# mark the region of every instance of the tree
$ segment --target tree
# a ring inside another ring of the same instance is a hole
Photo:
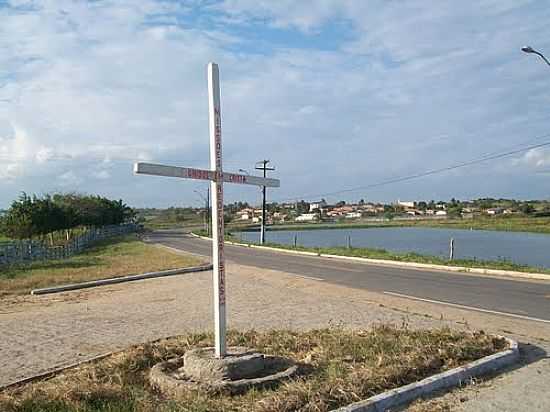
[[[121,224],[133,220],[137,213],[131,208],[124,204],[122,200],[112,200],[98,196],[83,195],[74,193],[68,194],[56,194],[53,199],[57,204],[62,206],[66,212],[67,224],[66,228],[70,228],[78,226],[86,226],[90,227]]]
[[[3,220],[3,231],[10,237],[21,239],[32,238],[38,236],[43,236],[47,234],[62,229],[64,222],[64,214],[62,208],[55,204],[48,195],[41,199],[35,196],[32,197],[23,192],[18,200],[14,201]]]
[[[525,214],[532,214],[535,210],[535,208],[529,203],[523,203],[519,208],[520,211]]]
[[[309,203],[308,203],[303,200],[300,201],[296,203],[296,208],[297,212],[301,214],[304,213],[308,213],[309,211]]]
[[[75,194],[57,194],[53,196],[47,195],[41,198],[22,193],[18,200],[14,201],[2,220],[2,231],[10,237],[18,239],[32,238],[38,236],[44,236],[60,230],[69,230],[80,225],[87,226],[96,226],[116,224],[127,222],[135,218],[135,211],[127,206],[120,200],[116,201],[96,196],[87,196]],[[49,239],[53,242],[51,235]]]

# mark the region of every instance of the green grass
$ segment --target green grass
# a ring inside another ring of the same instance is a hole
[[[502,350],[505,346],[504,340],[479,332],[458,332],[447,329],[425,330],[411,330],[404,326],[379,325],[369,330],[348,330],[338,327],[303,332],[289,331],[245,332],[229,331],[228,344],[251,347],[268,354],[288,357],[298,363],[301,373],[292,379],[273,387],[251,389],[247,392],[233,395],[223,392],[212,392],[190,388],[178,399],[165,398],[149,386],[147,377],[151,367],[158,362],[182,355],[190,348],[213,345],[212,334],[191,334],[137,346],[97,362],[69,370],[55,377],[0,392],[0,410],[7,412],[41,412],[45,411],[68,412],[171,412],[244,411],[267,412],[314,411],[325,412],[458,366]]]
[[[311,248],[299,246],[295,248],[289,245],[273,244],[268,243],[267,246],[289,250],[296,250],[324,254],[388,260],[395,261],[410,262],[452,266],[461,266],[469,268],[480,268],[506,270],[523,272],[550,273],[550,269],[546,268],[517,264],[507,260],[492,261],[471,259],[455,259],[451,261],[450,260],[434,256],[428,256],[411,252],[407,253],[397,253],[388,251],[384,249],[364,248],[348,248],[344,247],[322,248]]]
[[[335,229],[354,229],[369,228],[392,227],[425,227],[447,229],[464,229],[523,232],[544,233],[550,234],[550,217],[536,217],[499,216],[495,217],[477,217],[473,219],[433,219],[411,220],[393,220],[382,222],[357,221],[348,223],[325,223],[270,225],[269,231],[286,230],[312,230]],[[246,231],[251,231],[258,230],[258,226],[250,226],[239,230]]]
[[[508,260],[501,260],[495,261],[471,259],[455,259],[451,261],[440,257],[424,255],[412,252],[404,253],[399,253],[388,251],[384,249],[368,248],[326,247],[310,247],[286,245],[274,243],[266,243],[265,246],[287,250],[295,250],[321,254],[377,259],[395,261],[420,263],[441,265],[448,266],[460,266],[470,268],[477,268],[492,269],[514,271],[529,273],[537,273],[550,274],[550,268],[540,267],[518,264]],[[245,244],[255,244],[242,241],[229,233],[225,238],[227,240]],[[200,236],[207,236],[204,231],[199,230],[192,232]]]
[[[107,240],[98,243],[93,247],[80,254],[67,259],[59,260],[39,261],[26,265],[14,266],[3,268],[0,274],[0,297],[4,295],[28,293],[31,289],[125,275],[142,273],[151,271],[191,266],[201,263],[194,257],[182,255],[141,242],[136,235],[132,234]]]

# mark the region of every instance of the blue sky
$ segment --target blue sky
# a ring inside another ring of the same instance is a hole
[[[295,1],[286,0],[168,1],[143,0],[99,1],[0,1],[0,207],[6,207],[21,192],[79,191],[120,198],[135,206],[201,205],[195,190],[206,190],[204,183],[132,175],[132,162],[142,160],[208,168],[206,65],[210,60],[220,64],[225,170],[252,169],[256,160],[271,159],[282,187],[269,193],[273,200],[301,198],[314,201],[318,195],[371,184],[450,165],[484,155],[549,141],[550,68],[535,56],[522,53],[519,48],[528,44],[550,55],[550,9],[544,1],[497,0],[471,1],[359,1],[341,0]],[[492,197],[549,198],[550,150],[539,148],[504,158],[424,178],[325,197],[330,201],[363,199],[376,201]],[[261,201],[258,189],[226,185],[226,201]]]

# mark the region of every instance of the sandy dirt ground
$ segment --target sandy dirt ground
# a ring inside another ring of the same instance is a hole
[[[416,328],[428,328],[446,326],[463,329],[480,329],[514,338],[521,342],[522,363],[505,373],[410,407],[411,411],[451,410],[462,411],[550,411],[550,358],[550,324],[503,317],[421,302],[334,285],[281,272],[237,265],[229,262],[227,278],[228,320],[230,329],[272,329],[281,328],[306,329],[331,325],[341,325],[352,328],[366,328],[376,323],[385,322]],[[193,331],[210,330],[212,326],[211,272],[202,272],[167,278],[163,278],[44,296],[7,297],[0,300],[0,386],[66,366],[109,352],[123,349],[130,345]]]

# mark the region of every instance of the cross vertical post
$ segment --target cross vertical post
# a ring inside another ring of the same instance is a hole
[[[222,359],[226,354],[226,294],[224,247],[224,221],[223,182],[258,186],[269,187],[280,187],[280,180],[274,179],[264,177],[223,172],[222,163],[221,120],[219,74],[218,64],[209,63],[208,68],[209,129],[210,145],[210,169],[201,169],[140,162],[134,163],[134,173],[147,175],[200,180],[209,180],[211,184],[210,197],[212,202],[211,213],[211,223],[213,271],[213,293],[215,333],[215,356]]]
[[[215,343],[215,354],[218,359],[226,355],[226,316],[224,242],[223,183],[222,154],[221,127],[221,117],[219,75],[218,65],[214,63],[209,63],[208,70],[209,129],[210,137],[210,167],[214,174],[214,179],[211,183],[212,215],[213,268]]]

